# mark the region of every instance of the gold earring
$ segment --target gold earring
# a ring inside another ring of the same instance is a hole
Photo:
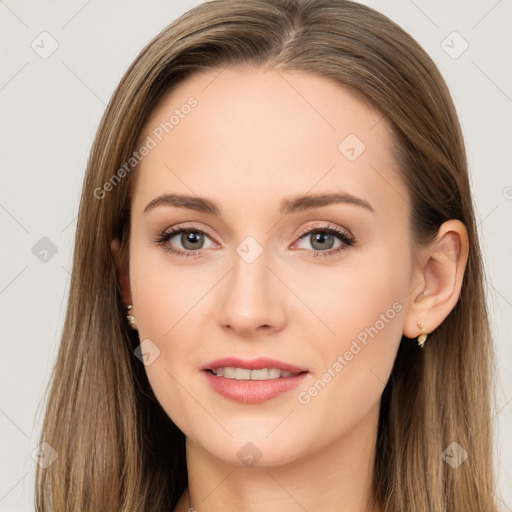
[[[418,327],[421,331],[420,335],[417,338],[418,345],[422,348],[427,338],[427,333],[424,332],[425,325],[424,324],[421,320],[416,323]]]
[[[136,320],[134,316],[128,313],[126,316],[127,319],[130,326],[132,326],[136,325]],[[127,305],[127,308],[128,312],[134,307],[131,305]]]

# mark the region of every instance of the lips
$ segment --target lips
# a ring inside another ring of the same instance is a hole
[[[269,358],[260,358],[252,360],[244,360],[236,358],[225,358],[209,362],[200,369],[211,389],[220,395],[231,400],[247,404],[257,404],[267,401],[295,388],[306,378],[310,371],[292,364]],[[289,376],[284,376],[267,380],[241,380],[233,378],[227,378],[221,375],[216,375],[217,369],[226,369],[235,368],[248,370],[259,370],[271,368]]]

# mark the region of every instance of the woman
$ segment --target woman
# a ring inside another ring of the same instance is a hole
[[[450,95],[434,63],[412,38],[386,17],[367,7],[342,0],[217,0],[198,5],[164,30],[141,52],[121,81],[100,124],[88,165],[79,212],[69,304],[41,437],[59,454],[54,463],[37,471],[37,510],[48,510],[248,510],[439,511],[496,510],[491,446],[490,405],[492,347],[482,281],[482,268],[462,134]]]

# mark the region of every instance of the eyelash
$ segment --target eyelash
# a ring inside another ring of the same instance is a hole
[[[311,257],[330,257],[338,254],[354,244],[355,240],[344,231],[335,226],[322,225],[320,226],[314,226],[305,230],[301,230],[297,235],[299,240],[308,235],[323,233],[331,234],[339,238],[344,245],[335,249],[320,251],[307,250],[307,252],[312,253]],[[184,251],[165,246],[168,241],[175,236],[184,232],[199,233],[209,236],[207,232],[195,226],[185,226],[178,225],[160,233],[154,242],[157,246],[163,246],[164,250],[169,253],[187,257],[193,256],[201,254],[202,250],[192,251]]]

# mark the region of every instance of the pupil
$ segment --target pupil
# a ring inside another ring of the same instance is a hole
[[[203,235],[200,233],[196,233],[191,232],[187,233],[183,233],[182,238],[182,243],[185,248],[192,249],[198,249],[195,245],[199,244],[200,245],[202,241]],[[190,243],[192,247],[188,246]]]
[[[325,239],[328,237],[332,237],[332,235],[327,233],[317,233],[313,235],[314,239],[314,241],[312,244],[313,247],[315,247],[315,243],[319,242],[320,244],[318,248],[323,250],[328,249],[332,247],[332,242],[329,246],[329,244],[325,245]]]

